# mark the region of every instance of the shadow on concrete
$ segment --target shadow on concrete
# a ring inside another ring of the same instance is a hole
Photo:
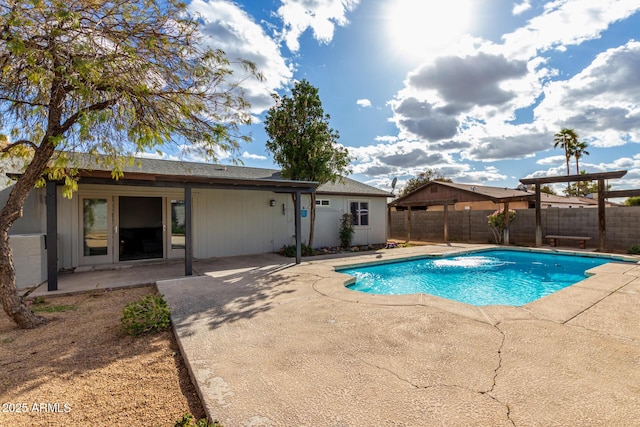
[[[231,269],[204,271],[202,267],[198,277],[175,279],[157,282],[158,289],[168,303],[172,311],[172,318],[177,332],[182,338],[193,335],[196,329],[205,326],[213,330],[224,324],[250,319],[271,309],[277,297],[295,292],[295,289],[290,287],[291,280],[276,273],[292,266],[292,264],[273,264],[258,266],[251,266],[236,265]]]

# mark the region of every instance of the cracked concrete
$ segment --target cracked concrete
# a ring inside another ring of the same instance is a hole
[[[332,266],[469,249],[471,245],[435,245],[418,248],[397,249],[343,259],[314,259],[286,269],[272,268],[210,272],[204,277],[157,282],[173,310],[172,318],[178,341],[209,415],[227,427],[280,425],[303,426],[423,425],[472,426],[585,425],[634,425],[640,417],[640,309],[640,265],[607,265],[594,270],[592,278],[523,307],[488,306],[475,307],[423,294],[396,296],[367,295],[344,288],[345,276],[334,271]],[[277,258],[261,257],[263,262],[279,263]]]

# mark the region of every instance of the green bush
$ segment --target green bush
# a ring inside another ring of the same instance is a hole
[[[342,248],[350,248],[355,232],[352,215],[349,213],[344,213],[341,218],[339,232],[339,237],[341,244]]]
[[[279,254],[288,257],[296,257],[296,245],[285,245],[279,252]],[[301,246],[301,250],[302,256],[312,256],[316,254],[313,248],[303,243]]]
[[[192,415],[188,414],[184,414],[182,419],[176,421],[173,427],[223,427],[216,419],[213,423],[209,423],[205,418],[195,421]]]
[[[636,244],[629,247],[628,252],[628,254],[635,255],[640,255],[640,245]]]
[[[136,336],[147,333],[156,332],[166,329],[170,326],[170,310],[166,302],[161,295],[146,295],[139,300],[130,303],[125,306],[123,310],[123,315],[121,319],[122,327],[125,333],[131,335]]]

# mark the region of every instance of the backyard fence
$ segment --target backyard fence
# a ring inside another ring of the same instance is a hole
[[[599,244],[598,209],[592,208],[548,208],[541,210],[541,219],[543,242],[546,246],[545,235],[585,236],[592,239],[586,243],[588,248],[597,248]],[[391,211],[389,217],[390,221],[389,228],[390,238],[399,240],[430,241],[439,242],[444,241],[445,211],[436,211],[412,210],[409,217],[408,211]],[[625,253],[631,246],[640,245],[640,206],[626,206],[605,208],[606,228],[606,250]],[[494,243],[494,238],[488,224],[487,216],[494,212],[493,210],[468,210],[458,211],[448,210],[447,215],[447,225],[449,241],[475,243]],[[531,246],[535,245],[535,209],[518,209],[514,221],[509,224],[509,243],[513,245]],[[562,245],[577,246],[578,242],[566,241]]]

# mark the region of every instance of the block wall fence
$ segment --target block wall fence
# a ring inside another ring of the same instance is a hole
[[[548,208],[541,210],[543,245],[548,245],[545,235],[551,234],[592,237],[587,243],[587,248],[595,248],[599,247],[598,208]],[[391,211],[389,215],[389,237],[393,239],[438,242],[444,241],[444,211],[411,211],[411,231],[409,228],[408,211]],[[605,208],[606,228],[606,250],[626,253],[630,246],[640,245],[640,206],[626,206]],[[451,210],[447,213],[449,241],[454,242],[481,243],[493,243],[493,235],[487,224],[487,218],[494,210],[477,210],[455,211]],[[510,245],[535,246],[535,209],[518,209],[516,213],[516,218],[510,225]],[[560,246],[578,246],[578,241],[560,241]]]

